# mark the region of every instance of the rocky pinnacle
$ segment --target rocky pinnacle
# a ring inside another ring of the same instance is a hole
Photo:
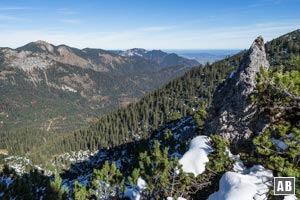
[[[251,94],[256,90],[256,77],[259,72],[260,74],[260,68],[269,69],[269,63],[266,58],[266,56],[263,37],[259,36],[253,43],[241,62],[237,71],[233,76],[231,76],[220,85],[216,90],[213,96],[213,100],[211,105],[208,109],[208,117],[205,123],[204,130],[205,134],[220,134],[231,142],[244,141],[250,138],[255,134],[261,132],[268,122],[263,116],[258,116],[256,106],[250,101]]]

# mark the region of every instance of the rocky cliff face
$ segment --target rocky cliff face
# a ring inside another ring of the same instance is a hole
[[[268,123],[265,117],[257,115],[257,107],[250,101],[251,94],[256,90],[256,77],[262,66],[265,70],[269,68],[269,64],[266,58],[266,56],[263,37],[259,36],[253,43],[243,59],[239,67],[237,72],[233,72],[228,79],[221,84],[216,90],[213,96],[213,101],[208,110],[208,118],[206,121],[204,130],[206,134],[219,134],[230,141],[235,143],[238,141],[245,141],[255,134],[261,132]]]

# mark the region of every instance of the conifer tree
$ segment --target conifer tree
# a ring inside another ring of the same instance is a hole
[[[115,162],[113,162],[110,166],[107,160],[103,166],[101,170],[95,169],[94,168],[93,175],[93,176],[89,192],[90,195],[93,196],[97,197],[97,199],[102,198],[107,199],[114,196],[117,197],[122,193],[123,193],[125,189],[124,186],[124,179],[122,174],[117,168]]]

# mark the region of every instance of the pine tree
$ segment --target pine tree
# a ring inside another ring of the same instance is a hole
[[[188,175],[183,173],[181,166],[179,165],[178,158],[169,158],[168,152],[168,148],[166,148],[162,151],[160,148],[160,143],[155,139],[153,149],[149,152],[145,152],[140,154],[139,168],[134,170],[132,175],[129,179],[130,183],[133,184],[137,181],[137,177],[140,176],[145,180],[147,184],[147,188],[144,192],[145,198],[150,199],[150,198],[161,199],[168,197],[168,196],[177,197],[184,195],[187,193],[189,187],[190,179]]]
[[[50,187],[55,195],[57,195],[57,197],[56,198],[60,200],[66,199],[68,195],[68,188],[66,186],[62,185],[62,179],[58,173],[56,173],[54,179],[55,180],[50,182]]]
[[[86,187],[79,183],[78,183],[77,179],[74,183],[73,190],[73,196],[74,200],[85,200],[89,199],[87,197],[87,191]]]
[[[89,192],[90,195],[93,196],[97,197],[98,199],[101,198],[107,199],[114,196],[117,197],[124,192],[125,188],[124,183],[124,179],[122,173],[116,168],[116,164],[113,162],[110,166],[107,160],[103,166],[101,170],[95,169],[94,168],[93,175],[93,176]]]

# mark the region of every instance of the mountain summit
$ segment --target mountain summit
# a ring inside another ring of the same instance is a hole
[[[256,90],[256,77],[259,72],[260,74],[260,68],[269,69],[269,64],[266,55],[263,38],[259,35],[255,40],[241,62],[237,71],[238,72],[232,72],[229,78],[220,85],[215,91],[213,101],[208,110],[208,118],[205,125],[205,131],[208,135],[214,133],[219,134],[231,141],[238,141],[248,139],[255,133],[259,133],[264,128],[267,123],[263,117],[256,115],[257,111],[256,106],[252,103],[250,98],[252,93]]]
[[[150,50],[150,51],[140,48],[134,48],[121,52],[119,55],[127,57],[140,57],[153,62],[158,63],[158,65],[160,65],[164,68],[166,68],[170,66],[176,66],[180,65],[188,67],[193,67],[198,65],[200,63],[194,59],[188,59],[180,56],[174,53],[167,53],[163,51],[159,50]]]

